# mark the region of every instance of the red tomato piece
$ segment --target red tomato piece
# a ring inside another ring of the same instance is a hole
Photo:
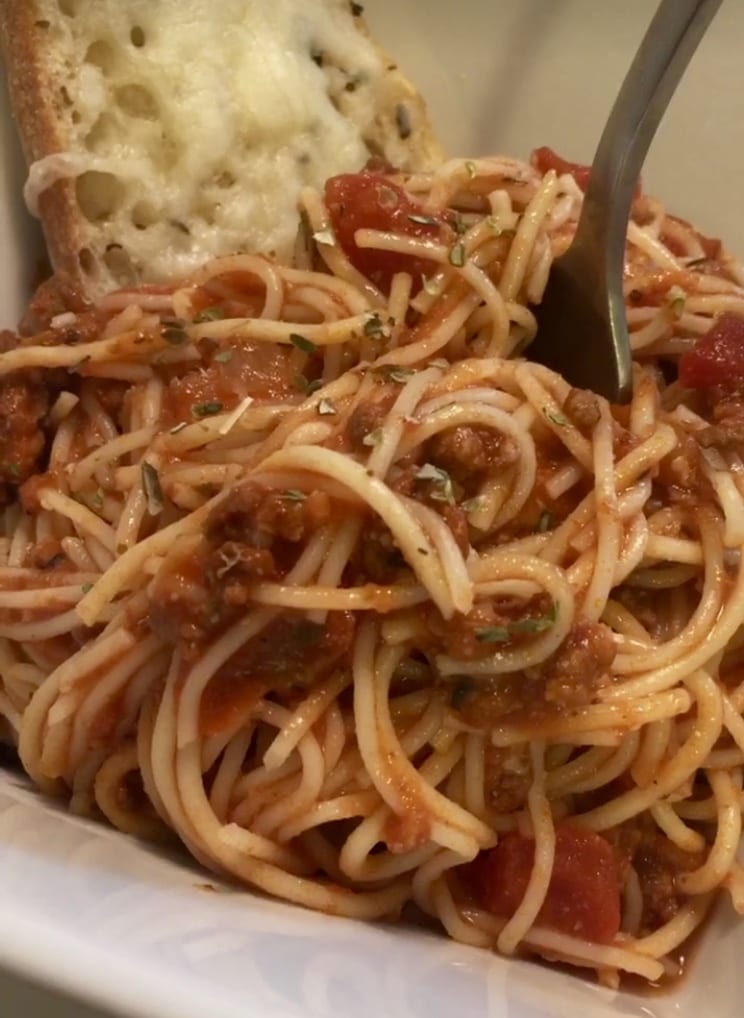
[[[543,174],[552,168],[559,175],[568,174],[572,175],[576,182],[582,190],[586,191],[591,173],[591,166],[565,160],[549,147],[543,145],[532,152],[531,161],[537,170]],[[641,191],[640,181],[635,190],[635,198],[640,197]]]
[[[552,929],[597,943],[611,943],[618,933],[621,919],[620,878],[617,860],[612,847],[606,839],[597,833],[562,824],[557,827],[554,866],[545,901],[538,915],[537,922]],[[474,865],[476,893],[487,909],[496,915],[511,917],[523,899],[532,869],[534,856],[534,841],[514,832],[503,836],[495,848],[481,855]]]
[[[572,162],[564,159],[548,146],[542,146],[533,151],[531,159],[533,165],[543,174],[552,169],[559,175],[568,174],[572,175],[579,186],[584,191],[588,185],[590,174],[590,166]]]
[[[706,334],[701,337],[693,350],[682,355],[679,362],[679,380],[686,388],[703,389],[719,388],[728,391],[739,389],[744,385],[744,318],[732,312],[726,312],[717,317]]]
[[[388,292],[393,276],[398,272],[410,272],[414,279],[414,290],[420,288],[421,277],[434,272],[434,263],[425,259],[402,254],[358,247],[355,241],[356,231],[363,228],[392,232],[415,238],[451,244],[455,236],[443,217],[426,213],[423,207],[411,200],[403,188],[380,174],[367,170],[354,174],[346,174],[330,178],[325,186],[325,199],[334,232],[341,247],[354,266],[363,274],[384,291]]]

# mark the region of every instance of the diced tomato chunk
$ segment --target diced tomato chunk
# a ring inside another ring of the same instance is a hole
[[[552,168],[559,175],[570,174],[583,191],[587,189],[591,173],[591,166],[577,163],[564,159],[548,146],[542,146],[533,151],[531,157],[532,165],[543,174]],[[635,190],[635,198],[640,197],[641,191],[640,180]]]
[[[697,389],[709,389],[718,388],[729,392],[744,387],[744,317],[732,312],[726,312],[717,317],[706,334],[701,337],[693,350],[682,355],[679,362],[679,380],[684,387]]]
[[[545,901],[537,917],[537,923],[564,933],[598,943],[611,943],[618,933],[621,919],[620,878],[618,863],[612,847],[606,839],[597,833],[562,824],[557,827],[554,865]],[[532,869],[534,857],[534,840],[509,832],[502,837],[496,847],[480,856],[474,864],[474,884],[479,898],[487,909],[498,916],[511,917],[523,899]]]
[[[568,174],[572,175],[579,186],[585,191],[588,184],[590,175],[590,166],[572,162],[564,159],[548,146],[542,146],[533,151],[531,159],[533,165],[543,174],[552,169],[559,175]]]
[[[445,216],[431,215],[409,197],[403,188],[379,173],[367,170],[354,174],[346,174],[330,178],[325,186],[325,199],[334,232],[341,247],[354,266],[381,289],[388,292],[393,276],[398,272],[410,272],[414,278],[414,290],[421,286],[421,276],[432,273],[435,264],[429,260],[398,253],[358,247],[355,240],[356,231],[364,228],[393,232],[410,237],[450,244],[453,239],[453,230],[447,224]]]

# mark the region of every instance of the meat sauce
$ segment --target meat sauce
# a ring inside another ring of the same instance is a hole
[[[22,374],[18,372],[0,378],[0,404],[2,411],[0,418],[0,504],[2,504],[2,493],[5,489],[6,501],[10,496],[11,485],[16,487],[37,471],[45,448],[46,440],[41,424],[49,408],[49,395],[45,385],[37,380],[29,373]]]
[[[157,575],[151,601],[151,622],[153,629],[169,642],[180,645],[186,657],[195,656],[203,643],[225,629],[250,602],[252,584],[260,580],[280,578],[290,569],[300,552],[301,542],[331,518],[330,500],[324,492],[312,492],[307,495],[274,490],[251,481],[233,489],[207,520],[203,538],[174,549]]]
[[[12,501],[19,486],[43,468],[47,451],[46,416],[56,396],[64,389],[76,392],[80,385],[80,377],[61,370],[26,369],[0,377],[0,507]],[[61,345],[74,345],[97,338],[106,316],[92,308],[79,290],[65,275],[56,274],[38,287],[21,322],[18,333],[0,329],[0,353],[9,351],[29,341],[27,337],[34,337],[33,342],[42,346]],[[52,320],[62,314],[72,314],[74,319],[58,328],[51,328]]]
[[[487,731],[505,721],[526,726],[538,739],[555,719],[574,709],[589,705],[595,700],[598,690],[609,681],[610,669],[616,653],[616,645],[611,630],[603,624],[580,620],[575,622],[558,651],[536,672],[500,675],[488,683],[471,684],[466,680],[455,691],[453,705],[468,726]],[[495,607],[492,602],[477,608],[467,616],[457,616],[444,627],[437,623],[433,630],[444,640],[447,651],[463,660],[483,658],[500,647],[515,645],[531,637],[526,622],[550,621],[544,600],[540,596],[527,606]],[[487,637],[494,632],[501,642],[489,644]],[[519,625],[515,636],[510,628],[510,617]]]
[[[53,319],[60,315],[71,312],[76,315],[91,310],[91,305],[76,282],[64,272],[57,272],[38,286],[20,323],[19,332],[24,336],[33,336],[49,328]]]
[[[195,659],[206,644],[217,638],[250,608],[253,585],[264,579],[280,579],[294,564],[306,540],[331,518],[330,500],[324,492],[288,493],[250,482],[236,487],[208,518],[203,537],[175,548],[158,573],[150,595],[150,627],[165,640],[179,647],[186,662]],[[307,688],[331,672],[341,659],[348,659],[355,628],[354,616],[343,612],[329,612],[324,625],[310,621],[303,612],[285,611],[227,661],[208,686],[202,705],[202,723],[206,732],[220,731],[244,710],[250,709],[269,688]]]
[[[303,613],[286,611],[254,638],[246,642],[237,653],[230,658],[209,683],[202,699],[200,720],[202,732],[209,735],[225,730],[240,722],[268,690],[306,690],[333,671],[339,664],[348,662],[355,631],[355,619],[349,612],[329,612],[324,624],[313,623]]]

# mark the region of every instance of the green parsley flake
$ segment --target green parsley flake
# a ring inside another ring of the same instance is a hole
[[[461,507],[467,514],[469,514],[479,510],[485,506],[487,501],[484,495],[478,495],[464,502]]]
[[[299,502],[305,501],[307,497],[306,493],[296,489],[290,489],[285,491],[281,494],[281,498],[288,501]]]
[[[292,344],[299,350],[309,355],[311,355],[317,352],[317,347],[315,343],[302,335],[297,333],[291,333],[289,337]]]
[[[200,418],[216,415],[222,412],[223,408],[223,403],[219,401],[207,401],[207,402],[196,404],[192,406],[192,413],[195,417]]]
[[[371,447],[378,445],[382,439],[383,432],[381,428],[377,428],[363,437],[362,441],[363,445]]]
[[[513,636],[526,634],[533,635],[543,632],[551,628],[557,619],[558,609],[557,603],[553,603],[550,611],[542,616],[516,620],[505,626],[498,626],[486,627],[476,630],[476,638],[479,642],[492,643],[505,643],[510,641]]]
[[[364,335],[368,337],[380,337],[386,335],[386,329],[384,324],[378,313],[374,312],[365,322],[363,328]]]
[[[546,409],[544,413],[546,418],[558,427],[564,427],[568,425],[569,421],[563,414],[556,414],[551,411]]]
[[[454,504],[455,502],[452,480],[446,471],[430,463],[425,463],[417,472],[415,476],[417,480],[430,482],[434,488],[430,495],[433,500],[445,502],[449,504]]]
[[[686,296],[683,294],[675,294],[671,299],[669,303],[669,310],[672,316],[675,320],[679,320],[684,312],[686,301]]]
[[[484,643],[505,643],[511,639],[509,629],[503,626],[482,627],[475,631],[477,641]]]
[[[462,241],[460,241],[451,248],[449,255],[449,262],[454,266],[459,268],[465,265],[466,258],[465,247]]]
[[[234,352],[232,349],[228,349],[222,351],[215,355],[214,361],[220,363],[228,363],[232,359]]]
[[[195,324],[200,324],[220,320],[225,317],[224,312],[219,306],[212,306],[204,309],[196,315],[193,320]]]
[[[537,533],[544,533],[552,529],[554,521],[553,514],[549,511],[545,510],[540,515],[537,525]]]
[[[177,346],[185,344],[189,341],[189,337],[183,326],[183,322],[176,320],[162,322],[161,336],[164,340],[171,345]]]
[[[386,381],[394,382],[400,384],[405,384],[406,381],[415,374],[414,369],[394,364],[383,364],[373,369],[373,373],[380,376]]]
[[[87,582],[81,586],[81,590],[84,596],[85,595],[90,592],[93,588],[93,583]]]
[[[148,511],[150,515],[156,515],[163,509],[164,503],[164,498],[157,469],[150,462],[142,461],[142,478],[143,488],[147,499]]]

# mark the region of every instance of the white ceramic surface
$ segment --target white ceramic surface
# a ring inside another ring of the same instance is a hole
[[[223,886],[187,863],[160,856],[104,827],[79,821],[31,792],[16,775],[0,775],[0,964],[130,1018],[430,1018],[569,1018],[581,1012],[596,1018],[733,1018],[742,1011],[737,1001],[737,965],[744,951],[744,929],[725,908],[707,931],[689,978],[671,994],[641,997],[604,991],[584,980],[524,962],[508,962],[419,931],[368,926],[315,915]],[[655,3],[647,0],[368,0],[367,10],[375,30],[429,97],[434,119],[451,151],[500,150],[525,155],[534,144],[549,143],[570,158],[590,159],[601,120]],[[744,158],[740,126],[744,92],[737,54],[744,29],[744,6],[731,0],[720,14],[662,130],[646,174],[647,185],[668,197],[673,207],[744,251],[744,222],[736,219]],[[21,173],[0,91],[0,326],[14,322],[30,285],[39,248],[36,235],[20,205]],[[0,1016],[16,1018],[7,1008],[0,981]]]

